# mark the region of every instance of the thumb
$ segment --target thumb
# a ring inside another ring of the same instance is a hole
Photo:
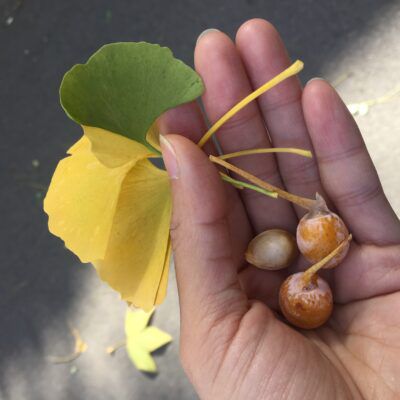
[[[160,136],[160,141],[165,165],[171,180],[173,207],[171,234],[177,278],[181,312],[181,322],[183,337],[186,326],[191,336],[195,333],[207,332],[216,321],[221,322],[229,315],[243,315],[247,309],[247,298],[240,288],[236,268],[232,256],[231,234],[229,225],[226,194],[224,185],[215,166],[208,159],[205,153],[187,138],[179,135]]]

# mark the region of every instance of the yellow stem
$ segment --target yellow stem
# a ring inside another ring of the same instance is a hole
[[[321,260],[315,264],[305,271],[302,277],[303,283],[304,281],[305,287],[309,285],[313,277],[318,271],[320,269],[334,257],[343,249],[346,244],[352,240],[352,236],[350,233],[349,236],[342,242],[341,242],[339,246]]]
[[[239,111],[252,101],[261,95],[268,90],[272,88],[277,85],[284,80],[296,74],[302,70],[304,65],[302,61],[297,60],[289,67],[243,99],[238,103],[217,121],[204,135],[198,143],[199,147],[202,147],[219,128],[227,121]]]
[[[286,191],[268,183],[245,171],[217,157],[210,155],[209,157],[211,161],[224,167],[233,172],[246,179],[252,183],[266,190],[277,193],[279,197],[283,198],[308,210],[310,210],[315,203],[315,200],[310,199],[301,197],[290,193]]]
[[[241,156],[257,154],[272,153],[290,153],[300,155],[305,157],[312,158],[312,153],[308,150],[299,149],[295,148],[261,148],[257,149],[253,149],[247,150],[226,154],[219,156],[220,159],[224,160]]]

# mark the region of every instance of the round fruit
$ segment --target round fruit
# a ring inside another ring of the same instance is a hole
[[[316,263],[333,251],[340,243],[344,241],[349,234],[348,230],[342,219],[337,215],[328,209],[325,202],[321,196],[317,195],[317,199],[315,207],[301,219],[298,225],[296,235],[298,248],[305,258],[311,262]],[[329,262],[322,268],[333,268],[339,264],[345,257],[349,248],[349,243]]]
[[[329,318],[332,312],[333,306],[333,301],[331,289],[326,281],[314,274],[310,281],[305,282],[303,278],[304,273],[300,272],[292,275],[287,278],[280,287],[279,298],[280,309],[287,320],[296,327],[304,329],[311,329],[316,328],[324,324]]]
[[[263,232],[256,236],[249,244],[245,256],[247,262],[261,269],[276,270],[282,269],[288,267],[295,259],[298,254],[295,238],[291,233],[281,229],[272,229]]]

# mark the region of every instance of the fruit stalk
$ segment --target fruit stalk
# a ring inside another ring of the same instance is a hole
[[[246,179],[252,183],[268,191],[277,193],[279,197],[283,198],[310,211],[315,203],[315,200],[310,199],[301,197],[290,193],[273,185],[268,183],[245,171],[215,156],[211,155],[209,157],[211,161],[224,167],[229,170]]]
[[[347,238],[342,242],[341,242],[339,246],[321,260],[315,264],[305,271],[302,277],[305,287],[306,287],[310,284],[313,279],[313,278],[318,271],[320,269],[334,257],[352,240],[352,236],[350,233]]]

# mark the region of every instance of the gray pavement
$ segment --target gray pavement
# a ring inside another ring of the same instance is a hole
[[[41,0],[32,1],[0,0],[0,174],[1,189],[0,268],[0,399],[97,399],[195,399],[196,395],[181,369],[178,358],[179,316],[176,287],[172,273],[167,301],[156,312],[152,323],[174,335],[174,342],[154,355],[160,371],[154,378],[135,370],[123,349],[111,357],[105,353],[105,348],[123,338],[123,319],[125,307],[114,292],[100,282],[89,265],[83,265],[47,232],[46,219],[41,207],[42,198],[56,164],[68,148],[80,135],[80,129],[66,117],[58,103],[58,87],[63,73],[75,63],[84,61],[102,44],[115,41],[144,40],[169,46],[179,58],[192,65],[192,51],[197,35],[205,28],[216,27],[232,35],[241,23],[252,17],[264,17],[276,24],[288,45],[291,56],[305,61],[304,81],[313,76],[322,76],[334,82],[348,104],[382,95],[400,83],[400,1],[371,0],[294,2],[289,0],[171,1]],[[399,99],[371,107],[366,115],[356,117],[376,165],[385,190],[396,211],[400,216],[399,176],[400,164]],[[89,346],[88,351],[71,364],[55,365],[48,362],[46,356],[69,353],[74,345],[67,324],[77,327]]]

